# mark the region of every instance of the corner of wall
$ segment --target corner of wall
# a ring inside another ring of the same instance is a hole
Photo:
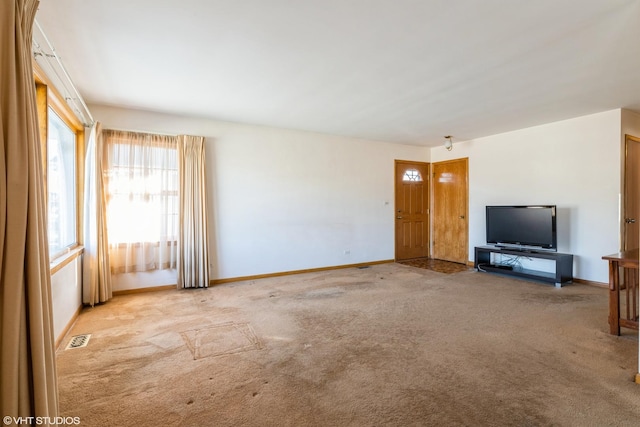
[[[625,135],[630,135],[636,137],[640,137],[640,112],[635,111],[626,109],[621,109],[621,138],[624,144]]]

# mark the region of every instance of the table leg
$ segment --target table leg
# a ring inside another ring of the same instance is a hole
[[[609,261],[609,316],[610,334],[620,336],[619,315],[619,267],[617,261]]]

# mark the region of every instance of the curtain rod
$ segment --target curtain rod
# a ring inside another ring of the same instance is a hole
[[[88,123],[84,120],[84,125],[88,127],[92,126],[95,122],[88,107],[83,98],[77,89],[66,69],[61,59],[58,55],[53,45],[50,41],[37,21],[38,20],[34,20],[34,24],[51,53],[50,54],[44,53],[39,43],[37,42],[35,37],[33,37],[33,43],[38,52],[34,52],[35,58],[39,55],[45,59],[66,91],[69,91],[65,80],[69,85],[74,93],[70,94],[76,96],[66,98],[67,102],[71,99],[75,105],[75,101],[79,101],[85,113],[78,111],[84,119],[88,118],[89,122]],[[54,58],[56,62],[57,66],[55,66],[51,63],[50,58]],[[63,77],[60,76],[56,70],[56,68],[62,71]],[[76,106],[76,110],[78,110],[77,105]]]

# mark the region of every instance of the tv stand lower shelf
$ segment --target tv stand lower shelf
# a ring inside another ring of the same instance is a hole
[[[477,271],[497,273],[510,276],[550,283],[554,283],[556,287],[560,287],[564,284],[573,281],[573,255],[562,253],[541,251],[523,250],[490,246],[480,246],[475,248],[474,266]],[[519,256],[536,259],[545,259],[554,261],[555,265],[555,272],[548,272],[521,268],[517,266],[507,267],[500,265],[492,264],[491,253],[513,256]]]

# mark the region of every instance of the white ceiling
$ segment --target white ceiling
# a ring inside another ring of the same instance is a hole
[[[78,89],[87,102],[216,119],[429,146],[442,144],[444,135],[452,134],[454,142],[618,108],[640,111],[640,1],[636,0],[121,0],[42,0],[36,19],[56,49]]]

